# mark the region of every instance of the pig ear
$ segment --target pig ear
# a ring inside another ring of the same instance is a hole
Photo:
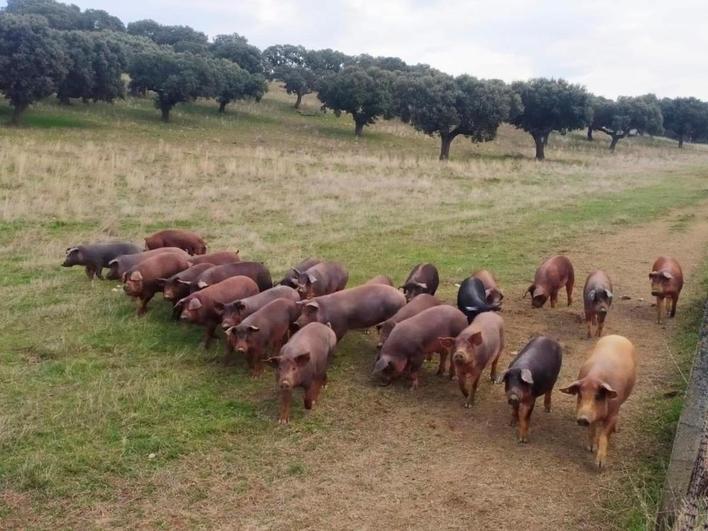
[[[295,363],[299,366],[301,367],[307,364],[310,360],[311,356],[309,352],[305,352],[305,353],[300,354],[294,358]]]
[[[197,282],[197,287],[201,289],[203,289],[207,287],[208,285],[205,281],[201,280]]]
[[[327,327],[331,329],[333,329],[331,322],[332,321],[327,321],[326,324]]]
[[[240,252],[240,249],[237,249],[234,254],[238,256]]]
[[[108,262],[108,266],[111,266],[118,263],[118,259],[116,258],[115,258]]]
[[[305,304],[305,307],[315,311],[319,310],[319,304],[316,302],[310,301]]]
[[[530,385],[533,385],[534,382],[532,374],[530,370],[525,368],[521,370],[521,380],[525,382]]]
[[[618,395],[616,391],[608,384],[604,382],[600,384],[600,388],[604,390],[608,398],[613,399],[617,397]]]
[[[423,289],[427,289],[428,288],[427,283],[417,282],[416,281],[416,285],[421,288]]]
[[[596,296],[596,291],[597,290],[593,289],[589,291],[588,294],[589,299],[594,301]]]
[[[225,304],[217,301],[218,302],[214,302],[214,311],[219,315],[223,315],[225,311]]]
[[[128,276],[127,272],[124,272],[121,276],[121,280],[124,284],[127,280],[127,276]]]
[[[670,272],[666,271],[662,271],[661,274],[661,276],[667,279],[672,279],[673,277],[673,276]]]
[[[655,271],[653,271],[648,275],[650,279],[653,279],[658,273]]]
[[[72,248],[67,248],[66,253],[68,255],[79,250],[78,247],[70,247]]]
[[[471,346],[480,345],[482,342],[482,333],[478,331],[468,337],[468,342]]]
[[[251,331],[256,332],[260,330],[260,328],[254,325],[249,325],[248,330]]]
[[[560,388],[559,391],[566,394],[575,395],[579,392],[580,382],[579,380],[572,383],[568,386],[564,388]]]
[[[276,357],[272,357],[265,359],[266,363],[269,363],[272,367],[276,368],[278,367],[281,360],[280,356],[274,356]]]
[[[236,326],[231,326],[225,330],[225,335],[228,336],[229,336],[234,333],[234,331],[236,328]]]
[[[313,284],[317,282],[317,278],[313,275],[311,274],[307,274],[307,278],[310,283]]]
[[[168,280],[167,278],[160,278],[156,279],[157,286],[164,288]]]
[[[455,345],[455,338],[453,337],[439,337],[438,340],[443,347],[447,349],[452,349]]]
[[[508,376],[509,370],[507,369],[498,375],[494,382],[497,384],[501,384],[502,383],[506,380]]]
[[[379,358],[376,362],[376,363],[372,372],[372,375],[374,375],[382,372],[387,369],[390,363],[391,362],[387,359],[382,358],[384,357],[379,357]]]
[[[143,279],[143,278],[142,274],[138,271],[133,271],[128,278],[132,281],[139,281]]]
[[[183,284],[189,286],[191,285],[191,282],[181,279],[177,279],[176,281],[181,284]]]
[[[535,289],[535,284],[531,284],[524,293],[522,297],[523,298],[525,298],[527,294],[531,293],[532,295]]]
[[[202,303],[201,302],[198,298],[195,297],[190,300],[188,305],[187,308],[189,310],[197,310],[202,307]]]
[[[463,309],[468,312],[476,312],[480,309],[479,308],[471,306],[467,306]]]
[[[609,289],[605,289],[605,293],[608,299],[612,299],[613,298],[613,294]]]

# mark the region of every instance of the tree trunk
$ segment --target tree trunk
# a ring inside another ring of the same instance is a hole
[[[683,135],[680,135],[678,139],[678,146],[680,149],[684,147],[683,146],[684,140]]]
[[[162,106],[161,109],[161,117],[162,121],[166,123],[169,122],[170,118],[170,107],[166,106]]]
[[[454,131],[451,133],[441,134],[441,147],[439,159],[441,161],[449,159],[449,154],[451,145],[453,141],[456,137],[458,133]]]
[[[63,94],[58,94],[57,96],[58,102],[59,100],[60,105],[71,105],[71,102],[69,97]]]
[[[13,109],[10,121],[10,125],[14,126],[18,126],[20,123],[22,114],[27,107],[27,105],[21,104],[16,104]]]
[[[622,137],[621,135],[612,135],[611,138],[611,142],[609,146],[609,150],[613,152],[615,151],[615,148],[618,142]]]
[[[587,135],[587,140],[589,141],[593,141],[593,130],[591,126],[588,126]]]
[[[535,142],[536,148],[536,154],[535,159],[542,162],[545,158],[545,150],[544,135],[538,134],[533,136]]]
[[[549,133],[543,136],[543,143],[544,147],[548,145],[548,141],[550,136],[550,131]]]
[[[219,104],[219,108],[218,112],[221,113],[225,113],[226,104],[227,106],[228,102],[226,101],[220,101]]]
[[[294,106],[295,109],[299,109],[302,101],[303,96],[302,94],[298,92],[297,94],[297,98],[295,103]]]

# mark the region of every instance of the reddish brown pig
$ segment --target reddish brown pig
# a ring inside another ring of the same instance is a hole
[[[235,252],[225,251],[216,252],[208,254],[204,254],[199,256],[194,256],[189,259],[189,262],[193,265],[208,263],[212,265],[222,265],[224,264],[240,262],[239,249]]]
[[[230,277],[239,276],[246,276],[255,281],[258,286],[260,291],[264,291],[273,287],[271,276],[269,270],[264,264],[257,262],[239,262],[215,266],[206,271],[198,277],[197,281],[192,283],[192,291],[204,288],[222,281]]]
[[[287,339],[291,323],[298,317],[300,311],[295,299],[280,298],[270,302],[244,319],[240,324],[228,328],[226,332],[228,340],[233,350],[245,355],[252,377],[258,376],[262,371],[262,362],[268,349],[274,355],[280,350]]]
[[[276,380],[280,393],[280,406],[279,423],[288,424],[290,417],[290,410],[293,389],[297,387],[304,387],[304,406],[308,411],[314,406],[319,397],[320,389],[327,384],[327,370],[336,345],[336,337],[331,328],[320,323],[310,323],[293,335],[286,345],[282,347],[279,356],[273,357],[266,360],[275,368]]]
[[[379,340],[376,348],[381,348],[397,324],[429,308],[442,304],[442,302],[432,295],[424,293],[414,297],[390,318],[377,325],[379,333]]]
[[[670,257],[662,256],[656,260],[649,275],[651,282],[651,295],[656,297],[657,319],[657,323],[661,323],[665,313],[664,308],[664,300],[668,298],[671,305],[669,315],[672,319],[675,316],[677,303],[684,281],[681,267],[677,261]]]
[[[271,302],[277,299],[287,299],[298,302],[300,298],[296,290],[287,286],[282,285],[271,288],[252,296],[224,304],[216,303],[216,311],[222,314],[222,328],[227,329],[240,324],[247,317]],[[293,319],[293,321],[299,316],[299,312]]]
[[[294,271],[298,274],[297,285],[297,289],[300,294],[302,299],[308,299],[337,292],[345,288],[348,281],[348,273],[342,265],[336,262],[320,262],[304,271]]]
[[[467,409],[473,404],[480,377],[486,366],[491,362],[491,380],[496,381],[496,367],[504,346],[503,321],[502,317],[495,313],[480,313],[457,337],[443,337],[439,340],[445,349],[453,353],[450,368],[450,377],[456,374],[461,392],[466,399],[464,404]]]
[[[145,238],[145,244],[146,250],[151,250],[164,247],[177,247],[184,250],[191,255],[202,255],[206,253],[207,248],[205,243],[200,236],[191,231],[179,229],[166,229],[155,233]]]
[[[296,327],[302,327],[311,322],[330,323],[339,341],[349,329],[364,329],[375,325],[391,317],[405,305],[405,298],[401,292],[391,286],[379,284],[366,284],[361,286],[340,291],[308,300],[303,303],[302,313],[296,322]]]
[[[139,301],[137,315],[143,315],[147,310],[147,305],[156,292],[160,291],[161,287],[160,279],[171,276],[189,267],[185,257],[175,253],[160,253],[138,264],[123,275],[125,293]]]
[[[385,275],[377,275],[364,283],[364,285],[378,284],[390,286],[393,286],[393,282],[391,278]]]
[[[440,337],[456,337],[467,325],[467,317],[456,308],[446,305],[439,305],[425,310],[399,323],[393,330],[381,349],[373,371],[373,375],[380,375],[387,384],[406,371],[410,374],[411,390],[418,387],[418,373],[427,354],[440,353],[440,365],[438,369],[438,374],[443,374],[448,350],[440,341]]]
[[[599,270],[589,274],[584,285],[583,296],[585,317],[587,328],[587,337],[592,338],[592,326],[597,324],[597,337],[601,337],[604,326],[605,319],[613,300],[612,284],[608,276],[603,271]]]
[[[537,270],[535,276],[534,283],[530,285],[524,295],[530,293],[532,298],[532,304],[534,308],[539,308],[543,306],[550,296],[551,307],[554,308],[557,302],[559,291],[564,285],[567,293],[567,303],[569,307],[572,303],[572,293],[574,282],[574,272],[573,267],[570,261],[566,256],[558,255],[550,258],[541,265]]]
[[[486,299],[487,304],[495,306],[499,306],[504,296],[502,290],[498,287],[496,279],[492,273],[484,269],[474,272],[472,276],[477,278],[482,281],[485,289]]]
[[[290,269],[277,284],[280,285],[284,285],[296,289],[298,288],[298,279],[300,274],[316,264],[321,263],[321,260],[309,257],[302,261]]]
[[[105,277],[110,280],[122,280],[124,273],[136,265],[158,254],[169,253],[175,253],[188,258],[187,253],[181,249],[174,247],[168,247],[134,254],[122,255],[108,262],[109,273]]]
[[[416,265],[411,271],[401,288],[404,292],[407,302],[416,296],[423,293],[434,295],[439,285],[439,276],[437,268],[433,264],[427,263]]]
[[[588,450],[596,452],[596,466],[600,469],[605,465],[609,438],[616,429],[620,407],[630,395],[636,381],[636,354],[633,344],[623,336],[611,335],[602,338],[598,341],[593,352],[580,369],[578,379],[559,391],[577,396],[576,416],[578,425],[589,427],[589,439]]]
[[[163,295],[165,299],[173,303],[189,295],[189,290],[190,282],[194,281],[201,274],[212,266],[212,264],[202,263],[201,264],[193,265],[187,269],[167,278],[158,279],[162,287]],[[190,259],[187,263],[191,263]]]
[[[518,442],[527,443],[530,419],[536,400],[539,396],[544,395],[544,407],[546,412],[550,412],[552,391],[560,371],[562,360],[562,350],[559,344],[551,338],[544,336],[539,336],[534,338],[520,351],[499,379],[505,383],[505,391],[508,403],[512,406],[512,426],[518,423]]]
[[[258,293],[258,287],[252,279],[244,276],[235,276],[196,292],[180,300],[176,306],[181,312],[180,318],[185,321],[200,325],[205,326],[204,348],[208,348],[217,327],[221,321],[221,316],[216,309],[216,303],[226,303],[233,300],[242,299]]]

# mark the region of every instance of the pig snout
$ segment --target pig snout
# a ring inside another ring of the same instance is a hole
[[[511,405],[518,405],[520,402],[520,398],[516,393],[512,392],[508,395],[508,404]]]
[[[281,390],[291,390],[293,387],[293,382],[290,378],[286,377],[285,378],[281,378],[279,381],[279,386]]]
[[[590,423],[589,419],[585,416],[578,416],[577,419],[577,423],[578,425],[586,427],[590,425]]]
[[[453,356],[453,362],[458,363],[463,363],[465,362],[467,357],[465,352],[461,351],[456,351]]]

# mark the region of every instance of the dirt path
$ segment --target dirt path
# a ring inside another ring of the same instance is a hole
[[[588,271],[602,267],[613,279],[617,296],[606,326],[606,333],[624,334],[636,344],[640,361],[638,386],[620,415],[621,431],[610,443],[608,469],[600,475],[594,470],[592,456],[582,448],[586,433],[574,424],[574,399],[555,392],[553,413],[547,415],[540,406],[533,415],[529,445],[519,445],[508,423],[510,413],[501,386],[482,381],[474,409],[465,411],[456,385],[438,379],[428,365],[419,390],[413,394],[401,386],[375,389],[368,380],[368,361],[347,360],[340,381],[333,381],[318,407],[327,424],[323,430],[308,435],[299,431],[296,443],[281,442],[264,451],[244,453],[237,448],[192,455],[149,478],[150,490],[133,491],[127,481],[121,495],[69,520],[90,521],[93,525],[168,522],[171,527],[189,527],[199,524],[210,527],[370,529],[401,528],[596,529],[600,523],[590,521],[604,492],[617,486],[633,457],[651,449],[652,442],[640,440],[637,428],[643,397],[657,394],[675,374],[667,339],[675,323],[662,327],[655,324],[655,314],[649,298],[647,273],[657,254],[672,254],[683,264],[687,282],[683,303],[700,295],[690,276],[705,254],[708,237],[708,204],[701,204],[678,230],[679,211],[664,219],[609,235],[575,242],[562,250],[573,259],[578,279],[573,306],[532,311],[528,300],[519,299],[528,282],[502,283],[507,293],[503,315],[506,322],[507,350],[500,365],[505,368],[515,352],[534,334],[545,333],[558,338],[566,349],[559,383],[571,382],[594,342],[584,338],[585,328],[579,320],[582,284]],[[369,341],[358,333],[346,338],[350,349]],[[243,455],[257,456],[255,462],[240,460]]]

